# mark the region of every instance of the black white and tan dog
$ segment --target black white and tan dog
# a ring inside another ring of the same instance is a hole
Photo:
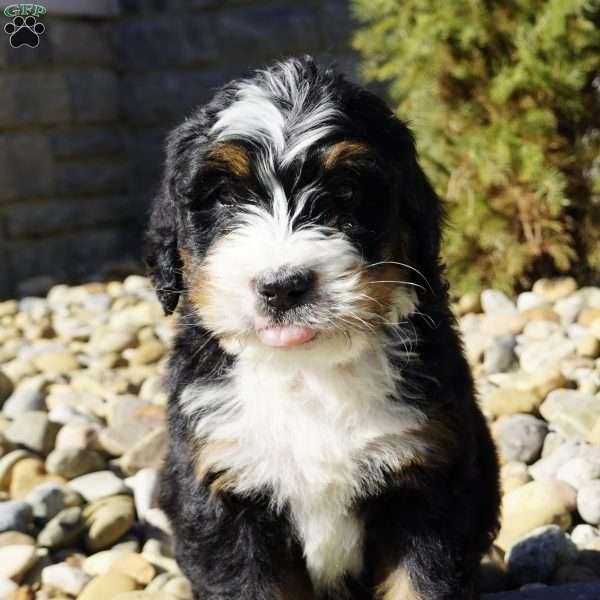
[[[410,130],[376,96],[307,58],[289,60],[227,85],[169,135],[164,179],[150,218],[148,261],[161,303],[169,314],[178,307],[178,329],[169,363],[169,410],[170,444],[162,481],[161,504],[174,526],[177,558],[198,600],[470,600],[475,598],[479,560],[490,545],[496,529],[499,499],[496,455],[484,420],[476,405],[472,380],[455,326],[439,259],[441,204],[419,166]]]

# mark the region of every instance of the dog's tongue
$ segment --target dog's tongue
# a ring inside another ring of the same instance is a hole
[[[313,339],[316,335],[316,331],[308,327],[296,326],[272,326],[267,328],[258,329],[257,334],[259,339],[263,344],[275,347],[289,347],[303,344]]]

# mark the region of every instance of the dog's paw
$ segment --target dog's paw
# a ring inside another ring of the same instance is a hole
[[[10,45],[15,48],[25,45],[29,47],[34,48],[39,45],[39,36],[45,32],[45,26],[34,17],[30,15],[24,19],[23,17],[17,16],[10,22],[5,25],[4,30],[10,37]]]

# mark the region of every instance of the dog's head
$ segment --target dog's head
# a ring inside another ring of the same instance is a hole
[[[440,204],[418,165],[411,133],[377,97],[308,59],[287,61],[223,88],[213,100],[175,130],[168,139],[165,177],[150,220],[148,260],[164,311],[173,312],[182,294],[192,313],[229,353],[264,352],[299,356],[316,355],[336,363],[362,349],[369,338],[414,310],[421,295],[440,289],[438,258],[440,231]]]

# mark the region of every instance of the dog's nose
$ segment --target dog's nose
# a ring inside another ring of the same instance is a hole
[[[314,284],[315,277],[313,272],[309,270],[285,270],[264,275],[257,280],[256,287],[257,294],[268,306],[281,310],[286,310],[305,303],[306,299]]]

